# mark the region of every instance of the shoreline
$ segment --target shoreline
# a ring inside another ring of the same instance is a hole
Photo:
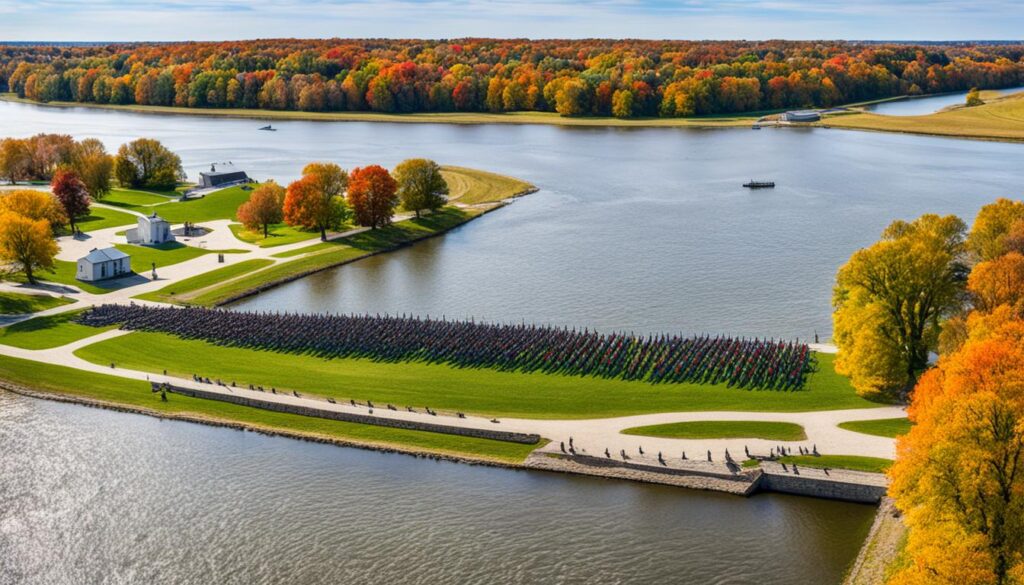
[[[749,497],[761,493],[784,493],[874,505],[878,501],[859,497],[856,490],[864,488],[867,484],[853,485],[854,492],[846,492],[820,488],[822,480],[808,477],[804,486],[785,485],[777,481],[781,474],[770,469],[749,470],[729,476],[697,469],[662,471],[655,467],[625,464],[589,456],[567,457],[540,451],[548,443],[545,438],[521,463],[456,453],[411,447],[399,444],[356,441],[312,433],[265,426],[216,417],[209,417],[191,413],[167,413],[144,407],[32,388],[0,379],[0,391],[7,391],[30,398],[53,401],[171,420],[201,424],[337,446],[370,450],[452,462],[520,470],[530,470],[596,477],[605,479],[664,485]],[[832,483],[840,487],[852,485],[841,480]],[[791,481],[796,478],[784,477]]]

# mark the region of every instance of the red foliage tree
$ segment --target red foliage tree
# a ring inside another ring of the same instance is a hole
[[[374,229],[390,224],[399,200],[397,194],[397,183],[386,169],[378,165],[369,166],[355,169],[351,172],[349,179],[348,200],[354,212],[356,220],[360,225],[367,226]]]
[[[68,218],[72,231],[74,231],[77,219],[88,215],[91,202],[86,185],[75,171],[67,169],[60,169],[55,174],[51,184],[51,189],[63,208]]]

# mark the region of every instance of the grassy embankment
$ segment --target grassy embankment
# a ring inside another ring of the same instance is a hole
[[[796,455],[779,458],[779,462],[814,468],[830,468],[877,473],[883,473],[893,464],[892,460],[882,458],[848,455]]]
[[[827,117],[820,124],[828,127],[944,136],[991,140],[1024,141],[1024,92],[993,99],[983,105],[969,108],[961,107],[921,116],[892,116],[870,113],[845,114]]]
[[[537,445],[526,445],[419,431],[413,431],[293,415],[171,394],[167,402],[161,402],[159,395],[151,393],[147,383],[53,365],[0,356],[0,379],[33,389],[142,409],[169,416],[186,416],[195,420],[240,423],[257,429],[298,433],[314,437],[378,447],[465,457],[508,463],[520,463]]]
[[[176,282],[156,291],[139,295],[134,298],[162,302],[173,303],[181,299],[187,298],[190,293],[213,286],[252,271],[271,265],[274,261],[266,259],[251,259],[229,265]]]
[[[0,94],[0,100],[19,103],[25,103],[47,107],[82,107],[154,114],[170,114],[198,116],[229,117],[262,120],[348,121],[361,122],[472,124],[539,124],[564,126],[631,127],[706,127],[749,126],[766,112],[753,112],[745,114],[708,116],[688,118],[649,118],[624,120],[611,117],[589,117],[567,118],[550,112],[521,112],[499,113],[463,112],[395,114],[372,112],[312,112],[217,108],[188,108],[161,106],[121,105],[68,102],[55,102],[43,103],[21,98],[11,93]]]
[[[92,206],[89,215],[76,221],[76,225],[82,232],[90,232],[108,228],[135,225],[137,216],[107,208]]]
[[[405,220],[383,228],[366,231],[350,236],[301,248],[278,257],[299,257],[293,260],[278,263],[211,287],[175,296],[175,302],[209,306],[224,303],[254,291],[260,290],[322,270],[359,259],[377,253],[388,251],[415,241],[443,233],[481,214],[480,210],[466,210],[450,207],[418,219]]]
[[[208,194],[204,197],[181,201],[156,192],[149,192],[115,189],[101,202],[142,214],[149,214],[154,212],[172,224],[187,222],[198,223],[209,221],[234,218],[238,207],[249,198],[251,192],[240,185],[227,188]],[[133,216],[128,223],[136,223]]]
[[[622,431],[623,434],[663,438],[692,439],[721,439],[746,438],[785,441],[801,441],[807,438],[803,427],[797,424],[784,422],[750,421],[690,421],[628,428]]]
[[[31,350],[47,349],[64,345],[98,334],[114,327],[98,328],[77,324],[71,320],[83,311],[79,310],[50,315],[37,317],[9,325],[0,329],[0,344]]]
[[[906,434],[910,431],[912,424],[907,418],[895,418],[887,419],[842,422],[838,426],[843,429],[864,434],[893,438]]]
[[[311,356],[226,347],[155,333],[135,333],[79,349],[78,356],[98,364],[116,363],[121,367],[152,372],[166,370],[171,374],[188,378],[195,372],[209,377],[281,388],[345,401],[352,399],[491,415],[539,418],[575,418],[606,417],[672,411],[741,410],[764,411],[805,411],[878,406],[857,396],[846,379],[833,372],[832,356],[820,355],[821,371],[812,376],[805,391],[786,392],[745,390],[698,384],[651,384],[644,382],[533,373],[516,373],[415,362],[386,363],[367,359],[327,359]]]
[[[76,300],[66,297],[57,297],[46,295],[28,294],[0,292],[0,315],[12,315],[33,313],[72,303]]]

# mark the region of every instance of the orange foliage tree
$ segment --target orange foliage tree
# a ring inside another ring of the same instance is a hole
[[[366,167],[357,168],[352,171],[350,178],[348,197],[358,223],[375,229],[390,224],[399,200],[397,193],[397,183],[386,169],[378,165],[371,165]]]
[[[347,220],[348,211],[343,198],[326,191],[322,182],[316,175],[308,174],[288,185],[284,200],[283,211],[284,221],[290,225],[319,230],[322,240],[326,241],[326,230],[338,227]]]
[[[248,200],[237,209],[238,220],[249,229],[254,230],[262,229],[264,238],[268,237],[269,225],[283,222],[283,204],[286,193],[284,188],[271,180],[255,189]]]

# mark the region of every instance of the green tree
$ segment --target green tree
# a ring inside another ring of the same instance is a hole
[[[401,163],[395,168],[394,177],[398,185],[398,195],[405,210],[415,212],[418,219],[422,210],[427,209],[434,211],[446,205],[449,188],[441,173],[441,168],[435,161],[424,159],[409,159]]]
[[[142,138],[121,146],[115,160],[115,175],[122,186],[137,188],[172,189],[184,175],[180,158],[155,139]]]
[[[850,377],[858,392],[866,396],[886,398],[903,397],[913,386],[919,375],[928,365],[929,352],[937,348],[941,319],[954,313],[963,305],[966,271],[963,264],[965,252],[964,235],[967,226],[956,216],[925,215],[913,222],[896,221],[885,230],[880,241],[855,253],[838,272],[833,300],[834,337],[838,346],[837,369]]]
[[[90,196],[95,200],[101,199],[110,192],[114,163],[114,158],[108,154],[105,147],[101,141],[91,138],[84,140],[77,144],[73,151],[70,166],[74,168],[85,185]]]

